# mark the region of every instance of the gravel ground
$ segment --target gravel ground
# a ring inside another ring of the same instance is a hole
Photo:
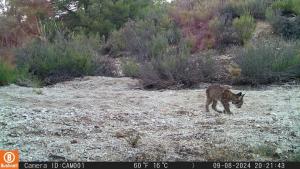
[[[299,160],[300,146],[300,86],[293,85],[271,86],[260,89],[250,89],[238,90],[246,93],[244,104],[241,109],[232,108],[233,115],[221,114],[214,112],[205,112],[205,85],[195,90],[176,90],[146,91],[138,88],[138,81],[128,78],[86,77],[38,89],[29,88],[12,85],[0,88],[0,149],[19,149],[21,154],[21,161],[63,161],[67,160],[78,161],[195,161],[218,160],[233,160],[237,161],[250,160],[256,160],[260,161],[269,160],[275,161],[280,160]]]

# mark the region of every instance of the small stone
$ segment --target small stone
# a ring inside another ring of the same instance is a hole
[[[13,137],[18,137],[20,135],[18,133],[12,132],[14,133],[9,133],[8,136]]]
[[[54,135],[57,136],[62,136],[61,133],[57,132],[55,132]]]
[[[75,144],[79,142],[76,140],[71,140],[71,144]]]
[[[280,158],[282,154],[282,150],[279,148],[278,147],[273,155],[275,157]]]
[[[7,126],[7,123],[3,122],[0,122],[0,126],[5,126],[3,127]]]
[[[297,137],[296,133],[293,131],[289,133],[291,134],[290,135],[294,137]]]
[[[126,133],[125,133],[121,131],[118,131],[115,133],[115,137],[120,138],[125,138],[127,136]]]
[[[279,148],[277,148],[275,152],[275,153],[282,154],[282,150]]]
[[[34,112],[41,112],[41,110],[39,109],[33,109]]]

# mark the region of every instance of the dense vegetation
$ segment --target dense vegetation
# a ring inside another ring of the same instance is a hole
[[[300,4],[298,0],[194,0],[183,1],[177,0],[170,2],[162,0],[69,0],[37,1],[10,0],[1,2],[0,27],[0,85],[15,83],[28,86],[33,85],[47,85],[77,77],[89,75],[119,76],[123,75],[141,79],[144,88],[190,87],[201,82],[235,83],[242,84],[266,84],[280,81],[299,80],[300,76]],[[272,30],[268,33],[256,36],[258,24],[262,22],[271,25]],[[220,55],[229,55],[233,60],[227,65],[217,60]],[[225,69],[226,67],[234,65],[235,71]],[[225,72],[226,78],[222,77],[218,72]],[[121,69],[118,69],[117,63],[121,63]]]

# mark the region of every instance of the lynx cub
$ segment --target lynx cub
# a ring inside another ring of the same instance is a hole
[[[237,108],[241,108],[241,107],[243,104],[243,98],[245,94],[243,94],[240,92],[237,94],[232,93],[229,86],[216,85],[212,85],[207,88],[206,93],[207,98],[206,105],[206,111],[209,112],[209,106],[212,102],[213,103],[212,106],[213,110],[218,111],[216,112],[222,113],[222,112],[216,108],[217,103],[218,99],[222,104],[224,108],[224,113],[228,112],[226,113],[232,114],[229,107],[229,102],[232,102]]]

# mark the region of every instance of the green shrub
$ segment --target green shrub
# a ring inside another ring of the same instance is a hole
[[[243,1],[229,1],[220,9],[221,15],[227,15],[227,17],[231,17],[232,21],[235,18],[239,17],[248,13],[249,13],[256,19],[265,19],[265,12],[268,7],[271,6],[271,5],[274,0],[247,0]]]
[[[28,69],[25,68],[21,69],[17,69],[12,66],[7,65],[6,63],[0,60],[0,86],[3,85],[7,85],[13,83],[14,83],[21,86],[32,87],[38,87],[41,85],[39,80],[36,77],[32,76],[28,73]]]
[[[189,50],[182,46],[177,49],[170,49],[165,53],[156,58],[152,58],[151,61],[141,65],[140,74],[140,78],[145,88],[153,88],[157,89],[173,87],[177,88],[180,87],[190,87],[201,82],[206,81],[210,81],[213,76],[214,65],[213,60],[208,57],[189,56]]]
[[[135,60],[131,59],[126,59],[128,60],[123,60],[122,65],[122,70],[124,75],[130,77],[138,77],[139,73],[139,66],[137,62]]]
[[[217,17],[216,15],[209,23],[209,27],[214,34],[215,38],[215,47],[221,49],[225,48],[232,45],[239,45],[244,44],[250,39],[252,34],[255,29],[256,24],[254,19],[265,19],[265,12],[270,5],[272,4],[273,0],[248,0],[244,1],[225,1],[224,5],[220,7]]]
[[[243,15],[243,14],[245,10],[243,6],[241,6],[245,3],[236,2],[232,3],[233,2],[227,2],[229,3],[225,3],[223,7],[222,5],[221,8],[219,12],[221,17],[227,18],[226,19],[226,24],[231,24],[231,23],[234,19],[239,17],[239,16]]]
[[[272,5],[272,7],[268,8],[266,12],[266,16],[267,20],[271,23],[275,32],[281,36],[282,36],[288,39],[299,39],[300,37],[300,1],[296,0],[288,0],[282,1],[284,0],[277,0],[279,1],[275,1]]]
[[[274,9],[278,9],[282,11],[284,15],[285,14],[289,14],[293,13],[297,15],[300,15],[300,1],[298,0],[279,0],[275,1],[272,5],[273,10]]]
[[[55,44],[40,42],[34,42],[32,45],[22,51],[28,58],[25,59],[23,63],[18,62],[20,66],[29,66],[32,73],[42,79],[48,84],[54,83],[61,80],[58,79],[62,78],[65,80],[70,79],[68,78],[79,76],[90,73],[91,65],[91,59],[89,55],[82,53],[82,54],[76,51],[68,46],[64,46],[64,44]],[[21,65],[25,63],[27,65]],[[17,53],[20,55],[22,53]]]
[[[165,51],[169,46],[168,39],[163,35],[156,35],[156,36],[152,38],[150,46],[151,47],[150,52],[151,57],[157,57],[163,54]]]
[[[246,1],[230,2],[225,3],[225,5],[220,8],[218,16],[214,17],[209,23],[209,27],[215,35],[216,39],[215,47],[221,49],[233,45],[240,45],[245,43],[251,36],[255,28],[255,24],[253,16],[257,17],[258,19],[262,12],[265,17],[264,10],[265,12],[266,1],[262,2],[255,0],[250,1]],[[259,9],[255,8],[257,6],[261,4],[259,3],[264,3],[263,9]]]
[[[269,39],[261,40],[256,43],[255,46],[251,46],[240,50],[237,54],[237,62],[242,70],[242,78],[240,82],[256,84],[264,84],[273,82],[279,80],[286,80],[298,76],[299,71],[295,68],[300,65],[300,60],[299,53],[298,44],[290,41],[286,42],[279,38],[271,38]]]
[[[4,62],[0,60],[0,86],[2,85],[6,85],[14,82],[16,78],[16,73],[15,69],[11,67]]]
[[[265,13],[267,8],[271,5],[274,0],[248,0],[244,2],[246,3],[245,4],[244,8],[247,12],[248,10],[252,16],[256,19],[263,19],[261,20],[265,19]]]
[[[251,15],[247,14],[245,15],[243,15],[239,18],[234,19],[233,24],[233,26],[236,30],[238,34],[241,38],[244,45],[249,39],[250,39],[255,29],[256,24],[255,23],[254,19]]]
[[[174,45],[178,44],[181,39],[181,35],[178,29],[175,24],[168,16],[165,12],[159,11],[155,13],[151,10],[147,15],[146,19],[142,20],[134,21],[129,21],[119,30],[113,32],[106,45],[108,49],[110,55],[114,57],[119,56],[133,57],[140,61],[151,60],[151,58],[159,55],[167,49],[169,45]]]
[[[232,21],[229,22],[231,23],[226,23],[230,21],[228,21],[222,16],[218,17],[216,17],[212,20],[211,20],[209,24],[209,28],[213,31],[216,37],[215,47],[218,49],[223,49],[231,45],[238,45],[242,44],[241,39],[236,31],[232,26]]]
[[[110,48],[111,55],[120,55],[120,53],[125,53],[123,54],[129,53],[126,55],[135,57],[141,60],[149,59],[151,52],[151,48],[150,43],[152,39],[155,35],[157,31],[155,25],[154,27],[154,23],[142,21],[134,22],[136,21],[128,21],[122,29],[116,32],[114,32],[108,42],[111,46],[111,50]]]
[[[18,68],[28,68],[28,70],[32,75],[36,76],[40,79],[46,84],[50,84],[58,82],[85,75],[92,75],[96,73],[96,70],[99,70],[98,66],[102,66],[103,60],[99,59],[99,53],[97,50],[97,44],[100,45],[100,42],[96,43],[94,39],[89,38],[89,39],[83,36],[75,36],[67,39],[62,36],[57,35],[57,36],[54,42],[35,41],[27,46],[16,51],[16,55],[17,63]]]
[[[266,16],[267,20],[271,23],[273,28],[275,32],[281,36],[285,37],[287,39],[299,39],[300,37],[300,15],[291,17],[287,16],[284,16],[282,12],[279,10],[273,10],[272,8],[268,8],[268,9],[266,12]]]
[[[39,78],[35,76],[30,73],[29,72],[29,68],[27,67],[23,67],[21,68],[17,68],[16,71],[16,78],[14,83],[20,86],[31,87],[35,87],[37,88],[42,86],[42,82]]]

